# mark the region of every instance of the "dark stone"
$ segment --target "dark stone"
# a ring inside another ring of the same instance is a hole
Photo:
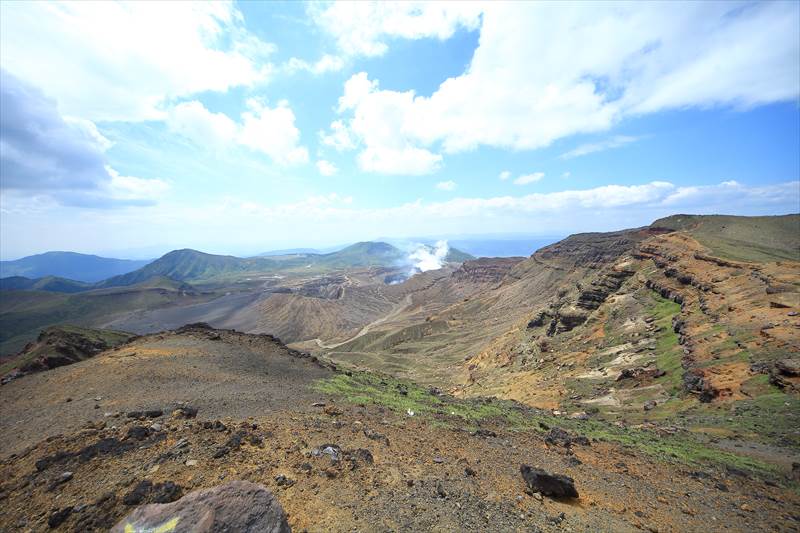
[[[368,428],[364,428],[363,432],[366,437],[371,440],[384,442],[385,445],[389,446],[389,439],[383,434],[374,431]]]
[[[155,484],[148,480],[142,480],[128,493],[123,498],[124,505],[138,505],[145,502],[162,503],[170,503],[180,498],[182,494],[182,490],[180,486],[171,481]]]
[[[225,446],[222,446],[216,450],[212,457],[216,459],[220,458],[226,455],[230,452],[229,448]]]
[[[143,440],[148,437],[150,432],[148,428],[141,426],[133,426],[128,429],[127,437],[137,440]]]
[[[569,448],[574,444],[587,446],[591,444],[587,437],[578,435],[578,436],[571,434],[562,428],[554,427],[550,431],[545,437],[545,442],[550,445],[559,446]]]
[[[776,361],[775,366],[776,370],[781,373],[780,374],[788,376],[800,376],[800,359],[784,359]]]
[[[522,464],[520,468],[521,473],[530,491],[557,498],[578,498],[578,493],[574,485],[574,480],[568,476],[557,474],[551,474],[541,469]]]
[[[497,435],[494,431],[483,429],[478,429],[470,434],[473,436],[484,437],[497,437]]]
[[[179,499],[182,495],[182,490],[180,486],[171,481],[157,484],[152,487],[151,494],[152,503],[170,503]]]
[[[59,526],[69,517],[73,510],[73,506],[69,506],[55,511],[48,517],[48,526],[51,528],[55,528]]]
[[[123,503],[128,506],[137,505],[145,501],[152,489],[152,482],[148,480],[142,480],[129,492],[123,497]]]
[[[111,529],[112,533],[123,533],[127,530],[144,531],[153,530],[171,521],[177,521],[172,533],[252,532],[275,533],[291,533],[284,510],[270,491],[263,486],[244,481],[234,481],[227,484],[203,490],[192,492],[174,503],[146,505],[135,510]]]

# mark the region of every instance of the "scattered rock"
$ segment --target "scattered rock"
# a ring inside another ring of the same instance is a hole
[[[775,366],[776,370],[783,375],[790,376],[800,376],[800,359],[784,359],[776,361]]]
[[[557,427],[553,427],[545,437],[545,441],[548,445],[561,446],[566,448],[570,448],[574,444],[589,446],[590,442],[587,437],[578,435],[579,436],[573,435],[561,428]]]
[[[127,436],[129,439],[142,440],[146,439],[149,436],[150,432],[149,428],[142,426],[133,426],[128,429]]]
[[[447,493],[443,486],[441,482],[437,482],[436,487],[436,492],[439,497],[443,499],[447,497]]]
[[[59,526],[69,517],[73,510],[73,506],[68,506],[55,511],[48,516],[48,526],[51,528],[55,528]]]
[[[496,432],[490,430],[484,429],[478,429],[471,433],[472,436],[483,437],[497,437],[497,436]]]
[[[189,419],[197,417],[198,409],[186,405],[177,407],[172,413],[172,418],[182,418]]]
[[[649,400],[644,403],[643,408],[646,412],[653,409],[657,406],[657,402],[654,400]]]
[[[574,480],[568,476],[557,474],[551,474],[541,469],[522,464],[520,468],[522,476],[531,492],[539,492],[544,495],[559,498],[578,498],[578,493],[574,485]]]
[[[234,481],[227,484],[193,492],[173,503],[149,505],[137,509],[113,527],[112,533],[123,533],[127,531],[153,531],[167,523],[175,522],[174,533],[192,532],[197,533],[207,533],[229,531],[276,533],[291,533],[285,512],[273,494],[263,486],[245,481]]]
[[[389,439],[383,434],[374,431],[368,428],[364,428],[363,433],[368,439],[376,441],[380,441],[385,443],[385,445],[389,446]]]
[[[192,467],[197,465],[199,461],[192,459],[185,461],[185,466]]]
[[[323,412],[328,415],[331,416],[339,416],[344,413],[343,412],[342,410],[338,408],[334,405],[328,405],[324,407]]]
[[[278,474],[274,478],[278,486],[283,487],[290,487],[294,485],[295,481],[289,478],[282,474]]]
[[[149,480],[142,480],[128,493],[124,496],[122,501],[126,505],[138,505],[147,501],[155,503],[168,503],[173,502],[181,497],[182,491],[181,487],[173,482],[169,481],[162,483],[154,484]]]
[[[163,416],[163,411],[159,409],[152,409],[154,410],[134,411],[130,411],[125,415],[129,418],[140,420],[148,418],[157,418]]]

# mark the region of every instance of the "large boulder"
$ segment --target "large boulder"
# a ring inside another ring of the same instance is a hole
[[[290,533],[291,529],[288,524],[285,513],[280,504],[270,491],[263,486],[245,481],[235,481],[212,488],[194,491],[174,503],[146,505],[138,508],[113,527],[112,533],[167,531],[174,533],[248,533]]]
[[[551,474],[541,469],[522,464],[520,469],[522,476],[526,483],[530,491],[557,498],[578,498],[578,493],[574,485],[574,480],[568,476],[556,474]]]

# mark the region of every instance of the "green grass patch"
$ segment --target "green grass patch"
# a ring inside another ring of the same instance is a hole
[[[591,438],[630,447],[659,460],[696,466],[732,466],[762,477],[775,478],[776,467],[762,461],[716,448],[699,436],[683,432],[677,435],[662,435],[650,430],[620,427],[597,419],[584,420],[556,417],[547,412],[532,408],[510,401],[480,398],[462,399],[432,394],[426,389],[407,381],[366,372],[354,372],[350,375],[339,374],[331,378],[317,381],[312,387],[319,392],[331,395],[348,403],[380,406],[402,415],[409,410],[435,427],[473,429],[490,422],[507,431],[528,431],[545,432],[544,428],[557,426]]]

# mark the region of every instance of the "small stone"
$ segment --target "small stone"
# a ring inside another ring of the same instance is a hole
[[[333,405],[328,405],[324,407],[323,412],[328,415],[331,416],[338,416],[342,414],[343,412],[335,406]]]
[[[534,492],[540,492],[545,495],[553,497],[578,498],[578,493],[574,485],[574,480],[568,476],[557,474],[551,474],[541,469],[522,464],[520,468],[522,476],[530,490]]]
[[[50,515],[48,519],[48,524],[50,528],[55,528],[61,525],[69,516],[73,512],[73,507],[69,506],[64,508],[57,510]]]
[[[185,464],[186,466],[191,467],[196,466],[198,463],[198,461],[194,459],[190,459],[185,462]]]

